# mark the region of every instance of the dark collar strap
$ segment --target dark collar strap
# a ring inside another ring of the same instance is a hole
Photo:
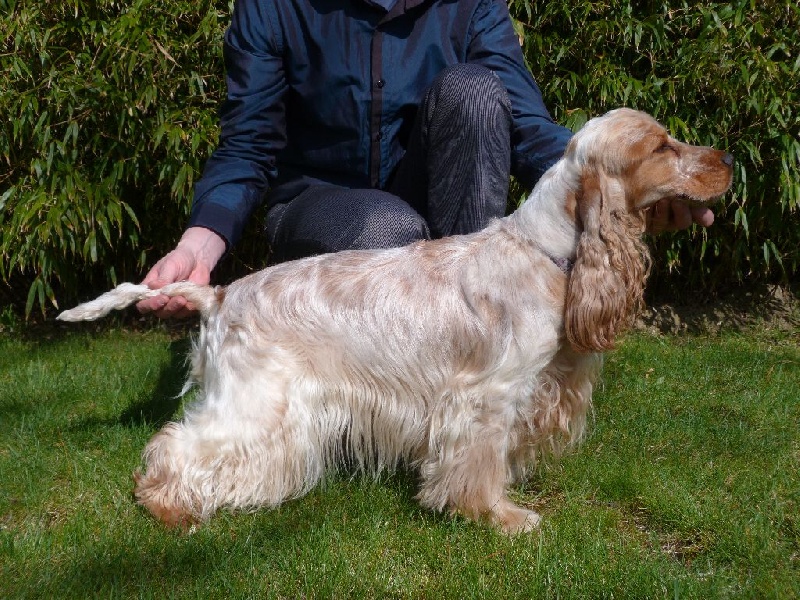
[[[554,257],[548,254],[548,257],[563,273],[568,274],[572,269],[574,265],[573,261],[567,258],[561,257]]]

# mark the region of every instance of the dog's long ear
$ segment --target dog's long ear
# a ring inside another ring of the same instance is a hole
[[[613,348],[616,336],[628,327],[642,304],[644,284],[649,272],[650,260],[647,246],[640,240],[644,229],[644,216],[640,213],[629,214],[626,204],[625,193],[620,181],[607,175],[599,168],[586,167],[578,202],[578,215],[584,228],[579,241],[576,260],[569,280],[565,313],[565,327],[568,340],[574,349],[581,352],[601,352]]]

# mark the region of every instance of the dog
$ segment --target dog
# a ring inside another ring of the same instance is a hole
[[[510,501],[507,491],[543,456],[555,455],[581,439],[602,359],[639,310],[651,259],[644,241],[646,209],[666,197],[701,206],[721,197],[731,186],[734,158],[724,151],[677,142],[649,115],[626,108],[592,119],[572,138],[562,159],[545,173],[526,201],[514,213],[473,234],[416,243],[397,249],[347,251],[276,265],[219,288],[179,282],[157,290],[128,283],[58,316],[63,321],[91,320],[155,294],[184,295],[201,313],[201,330],[193,348],[190,380],[201,389],[180,422],[169,423],[149,441],[142,455],[146,469],[135,474],[135,499],[166,525],[187,525],[207,520],[218,508],[245,509],[273,506],[306,493],[330,471],[345,462],[372,474],[403,464],[419,472],[419,503],[436,511],[446,510],[493,524],[508,534],[533,530],[541,516]]]

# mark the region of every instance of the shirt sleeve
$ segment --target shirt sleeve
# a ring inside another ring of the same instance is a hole
[[[201,179],[196,183],[189,225],[207,227],[224,238],[229,247],[239,241],[248,218],[261,202],[277,174],[276,156],[286,143],[284,97],[287,86],[283,64],[281,42],[275,16],[271,12],[271,3],[257,0],[237,0],[230,25],[225,35],[223,48],[226,72],[227,98],[220,111],[220,137],[218,146],[206,163]]]
[[[523,185],[532,188],[546,170],[561,158],[572,134],[570,130],[554,122],[545,105],[539,88],[525,64],[518,37],[515,31],[505,2],[501,0],[486,0],[478,6],[473,22],[473,30],[468,53],[468,61],[484,65],[494,71],[504,83],[510,98],[513,122],[512,131],[512,173]]]

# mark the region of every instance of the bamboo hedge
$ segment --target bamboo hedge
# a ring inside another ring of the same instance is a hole
[[[3,296],[24,305],[26,313],[85,296],[85,290],[141,277],[147,267],[173,245],[188,216],[193,184],[217,139],[217,110],[224,93],[221,39],[231,7],[227,0],[0,0],[0,259]],[[659,236],[651,241],[657,260],[656,280],[680,279],[684,288],[715,290],[732,282],[749,283],[795,279],[800,256],[800,8],[795,1],[726,3],[550,1],[511,0],[509,4],[530,66],[557,120],[575,129],[592,116],[621,105],[647,110],[683,140],[725,147],[738,157],[734,190],[717,209],[717,222],[712,228]],[[264,243],[255,232],[235,252],[240,263],[257,266],[263,262]]]
[[[730,284],[796,279],[800,250],[800,5],[793,0],[760,2],[740,0],[732,3],[550,1],[552,2],[511,1],[527,58],[557,119],[575,129],[589,117],[621,105],[642,109],[664,122],[675,136],[689,142],[725,147],[737,157],[734,188],[717,209],[717,223],[711,228],[661,236],[651,241],[656,257],[656,278],[686,290],[704,288],[711,291]]]

